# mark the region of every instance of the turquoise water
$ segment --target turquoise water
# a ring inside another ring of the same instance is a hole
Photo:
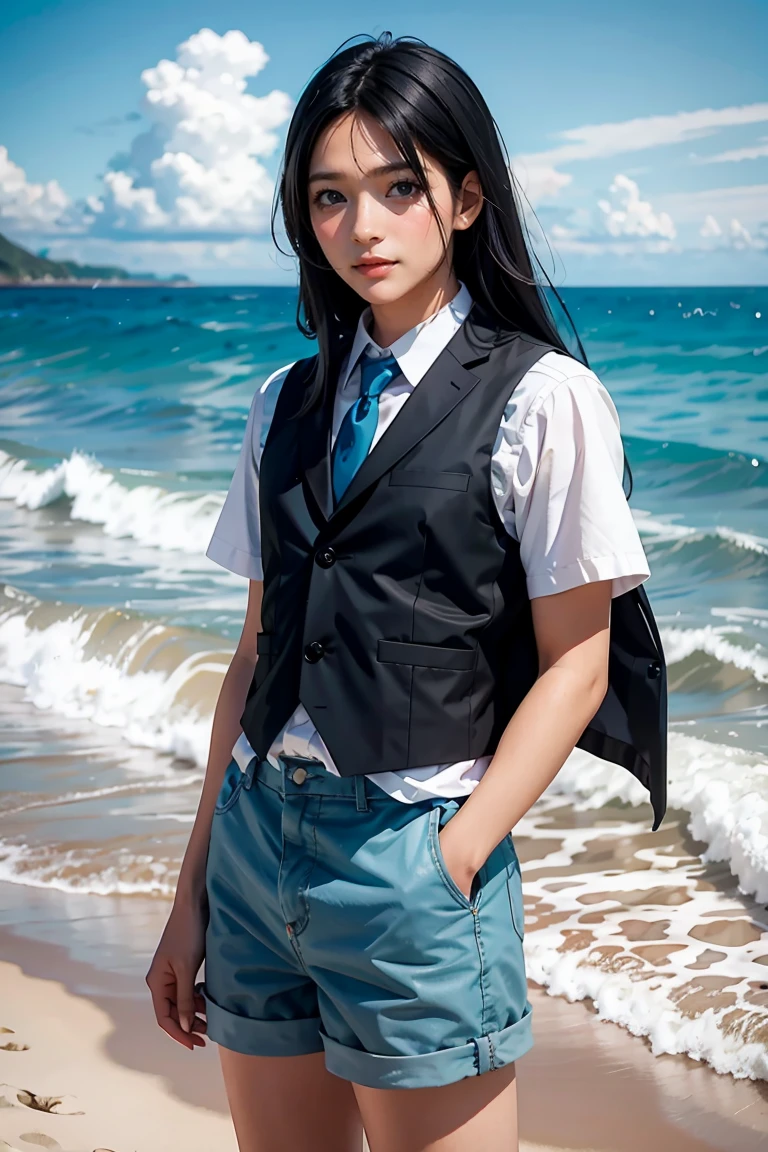
[[[24,688],[28,700],[48,714],[122,732],[127,741],[204,766],[211,714],[224,668],[242,623],[247,583],[207,561],[204,554],[232,473],[252,395],[269,373],[315,348],[296,331],[296,292],[286,288],[163,289],[11,289],[0,292],[0,539],[5,590],[0,593],[0,678]],[[635,482],[631,503],[653,569],[648,591],[659,621],[670,665],[672,730],[761,753],[768,729],[768,289],[726,289],[564,290],[563,297],[578,327],[591,365],[615,397]]]
[[[0,920],[33,939],[43,930],[78,955],[103,955],[111,966],[146,964],[152,932],[135,933],[124,901],[171,896],[205,768],[213,707],[245,613],[247,583],[206,560],[205,552],[232,473],[253,394],[270,372],[315,350],[295,329],[296,293],[286,288],[0,290]],[[652,567],[648,591],[662,631],[670,679],[669,818],[655,834],[638,832],[650,819],[643,789],[631,794],[629,774],[592,760],[570,760],[518,828],[526,855],[527,961],[533,978],[570,997],[598,996],[596,980],[616,981],[618,969],[598,973],[588,957],[598,936],[627,949],[627,982],[604,1003],[625,1003],[635,1031],[653,1031],[657,1052],[686,1049],[725,1071],[767,1078],[764,1049],[748,1040],[768,1019],[762,1000],[767,948],[751,928],[740,943],[723,935],[735,907],[763,926],[768,886],[768,289],[563,290],[591,363],[617,403],[635,486],[630,502]],[[674,997],[689,985],[694,970],[737,987],[744,1035],[735,1039],[726,1001],[713,1023],[689,1026]],[[623,935],[641,917],[649,940],[671,941],[674,957],[644,961],[658,981],[633,985],[639,935]],[[558,878],[569,859],[569,882],[547,883],[549,865]],[[555,911],[551,927],[538,923],[536,906]],[[571,944],[563,953],[559,931],[567,928]],[[672,991],[661,1001],[659,980]]]
[[[0,296],[0,442],[5,468],[0,477],[0,531],[6,580],[43,600],[62,599],[85,607],[120,606],[157,616],[169,625],[211,629],[231,641],[242,619],[242,588],[202,555],[232,471],[252,393],[271,371],[315,349],[295,328],[296,294],[288,288],[198,289],[5,290]],[[633,506],[653,567],[648,590],[659,617],[674,629],[672,653],[695,642],[692,630],[711,629],[707,661],[698,663],[692,692],[688,675],[672,703],[679,719],[725,713],[743,730],[762,719],[768,528],[768,294],[765,289],[667,289],[565,289],[562,294],[576,323],[591,365],[609,388],[617,405],[634,478]],[[736,644],[760,677],[748,685],[745,708],[723,687],[717,638]]]

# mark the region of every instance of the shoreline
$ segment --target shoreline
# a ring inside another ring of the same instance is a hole
[[[113,278],[103,279],[93,278],[50,279],[33,279],[21,281],[0,280],[0,289],[39,288],[84,288],[91,289],[105,287],[117,287],[122,288],[133,287],[182,288],[192,288],[201,287],[196,282],[188,281],[167,281],[142,278],[128,279]]]
[[[34,939],[15,926],[0,928],[0,995],[3,1033],[0,1043],[29,1044],[27,1051],[0,1051],[0,1094],[7,1102],[0,1110],[0,1136],[14,1148],[24,1133],[54,1138],[65,1152],[92,1152],[96,1147],[143,1152],[166,1152],[170,1135],[188,1152],[236,1152],[215,1045],[189,1053],[174,1043],[156,1026],[137,956],[120,972],[105,970],[71,954],[74,948],[42,938],[50,929],[37,918],[28,926],[40,932]],[[652,1146],[668,1152],[759,1152],[768,1122],[768,1096],[762,1083],[720,1075],[686,1056],[653,1056],[646,1041],[611,1023],[599,1020],[589,1002],[568,1003],[531,983],[535,1045],[518,1066],[521,1152],[645,1152]],[[84,1113],[75,1117],[42,1113],[18,1103],[10,1086],[45,1096],[64,1096],[63,1110]],[[144,939],[164,922],[166,901],[143,901],[156,910],[138,909]],[[122,918],[135,898],[124,898],[116,911]],[[80,917],[73,918],[70,929],[76,934]]]

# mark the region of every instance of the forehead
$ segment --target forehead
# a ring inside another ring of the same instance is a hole
[[[376,169],[394,165],[407,166],[392,136],[376,119],[364,112],[349,112],[338,117],[327,125],[319,135],[312,151],[310,163],[310,176],[318,169],[331,170],[342,173],[354,179],[376,174]],[[416,144],[417,153],[424,165],[428,167],[426,156]]]

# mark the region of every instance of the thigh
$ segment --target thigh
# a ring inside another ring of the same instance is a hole
[[[362,1121],[352,1085],[326,1071],[322,1053],[285,1057],[250,1056],[219,1047],[223,1076],[240,1152],[337,1152],[362,1152]]]
[[[511,1064],[478,1077],[469,1077],[446,1086],[411,1089],[377,1089],[359,1085],[354,1087],[371,1152],[480,1152],[518,1152],[518,1129],[515,1066]]]

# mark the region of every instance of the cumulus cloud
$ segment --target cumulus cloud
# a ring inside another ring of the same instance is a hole
[[[613,200],[603,199],[598,200],[598,207],[602,213],[605,230],[613,237],[634,237],[649,238],[654,237],[669,241],[676,237],[676,230],[672,219],[668,213],[655,211],[649,201],[641,199],[638,184],[626,175],[617,174],[609,189],[613,197]]]
[[[552,165],[540,164],[535,163],[523,157],[517,157],[512,163],[512,172],[520,185],[527,199],[532,205],[536,205],[545,199],[557,196],[560,191],[572,183],[573,178],[571,174],[558,171]]]
[[[221,36],[205,27],[178,47],[175,62],[165,59],[141,73],[146,92],[142,107],[151,127],[134,140],[128,159],[104,175],[103,209],[93,221],[97,232],[216,234],[229,235],[263,232],[268,222],[274,184],[260,159],[273,153],[279,143],[275,130],[289,118],[293,102],[287,94],[276,89],[260,98],[246,92],[247,79],[261,72],[269,58],[262,45],[234,29]]]
[[[752,235],[742,222],[735,218],[732,218],[729,227],[729,238],[731,246],[738,250],[750,249],[755,250],[761,250],[767,247],[765,241],[758,237]]]
[[[175,61],[164,59],[141,74],[146,89],[142,111],[150,126],[136,136],[128,152],[113,159],[103,179],[102,193],[74,205],[55,180],[43,185],[28,182],[24,171],[9,158],[6,148],[0,148],[0,216],[10,232],[54,233],[64,231],[105,237],[132,238],[151,235],[226,238],[264,233],[268,227],[274,184],[262,161],[276,150],[280,139],[275,130],[291,116],[292,98],[276,89],[259,98],[246,91],[248,78],[258,75],[270,59],[260,43],[233,29],[221,36],[205,27],[178,46]]]
[[[707,238],[712,237],[717,237],[722,235],[722,230],[714,215],[708,214],[705,219],[699,234],[703,237]]]
[[[41,184],[28,181],[24,169],[13,162],[4,146],[0,146],[0,218],[7,227],[16,232],[37,231],[56,225],[66,214],[71,207],[70,200],[56,180]]]
[[[749,228],[737,217],[732,217],[725,232],[714,215],[708,213],[698,234],[704,238],[716,241],[715,248],[720,249],[752,250],[759,251],[768,248],[768,238],[766,234],[768,226],[765,222],[758,224],[754,231]]]

